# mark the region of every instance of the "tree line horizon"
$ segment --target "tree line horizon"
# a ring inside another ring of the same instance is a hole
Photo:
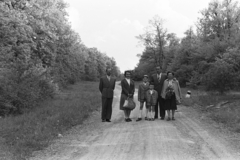
[[[186,86],[186,82],[196,89],[199,86],[203,86],[205,90],[223,93],[230,90],[239,88],[240,84],[240,9],[238,1],[228,0],[223,0],[221,1],[211,1],[208,6],[208,7],[200,11],[200,15],[196,23],[196,32],[194,32],[191,26],[184,32],[185,36],[181,39],[177,37],[175,33],[169,33],[164,26],[163,19],[157,15],[150,20],[148,25],[143,33],[136,37],[144,47],[142,54],[136,55],[140,58],[139,62],[133,71],[133,79],[137,80],[141,80],[144,74],[154,74],[156,65],[157,66],[161,67],[163,71],[170,71],[174,72],[179,81],[182,86]]]

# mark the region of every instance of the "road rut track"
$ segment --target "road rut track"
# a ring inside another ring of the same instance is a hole
[[[153,121],[144,121],[136,122],[135,120],[138,114],[138,106],[132,113],[133,122],[124,122],[123,113],[119,109],[120,87],[116,86],[115,95],[114,99],[112,121],[111,123],[104,123],[100,122],[100,112],[95,112],[84,124],[73,129],[64,135],[64,137],[60,139],[44,151],[36,152],[35,155],[31,160],[129,160],[182,160],[216,160],[220,159],[225,160],[236,160],[240,159],[240,156],[238,152],[230,147],[231,145],[225,140],[220,138],[215,134],[211,134],[217,132],[211,132],[209,127],[205,127],[198,118],[184,114],[188,110],[185,106],[180,106],[176,115],[176,121],[157,120]]]

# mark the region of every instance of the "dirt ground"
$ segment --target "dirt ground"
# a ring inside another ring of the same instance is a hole
[[[178,112],[176,112],[176,121],[157,120],[153,121],[144,121],[136,122],[138,111],[139,103],[137,103],[137,108],[131,113],[132,122],[125,123],[123,113],[119,110],[120,86],[116,86],[113,108],[112,123],[101,122],[99,110],[95,112],[83,123],[85,124],[76,127],[63,135],[59,135],[59,139],[56,141],[44,151],[35,152],[31,160],[129,160],[179,160],[220,160],[236,160],[240,159],[240,152],[238,146],[230,142],[236,142],[240,138],[230,139],[228,133],[221,131],[215,124],[198,114],[195,110],[190,107],[178,106]]]

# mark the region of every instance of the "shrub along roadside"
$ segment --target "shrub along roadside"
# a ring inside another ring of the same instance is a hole
[[[209,117],[215,121],[219,123],[221,123],[231,131],[240,133],[240,103],[240,96],[239,92],[235,93],[217,94],[214,94],[209,92],[205,92],[198,90],[191,90],[191,98],[186,98],[184,97],[188,89],[183,87],[182,91],[183,95],[183,102],[182,100],[183,105],[190,107],[193,107],[199,111],[203,114]],[[222,102],[229,102],[224,105],[220,105],[221,103]]]
[[[39,150],[49,145],[49,144],[53,139],[57,138],[58,134],[63,132],[67,130],[76,125],[81,124],[88,115],[94,110],[98,109],[101,103],[100,94],[98,91],[98,83],[94,82],[82,82],[71,86],[66,90],[56,96],[53,100],[49,100],[43,103],[38,107],[30,112],[19,116],[12,117],[8,117],[0,120],[0,135],[4,140],[6,145],[16,157],[17,160],[24,159],[30,156],[33,151]]]

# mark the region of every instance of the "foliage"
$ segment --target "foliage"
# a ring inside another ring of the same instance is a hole
[[[83,44],[78,34],[72,30],[67,19],[67,14],[66,10],[67,4],[60,0],[5,0],[0,2],[0,85],[0,115],[13,114],[21,113],[26,109],[30,109],[35,106],[43,99],[52,96],[59,87],[63,87],[81,80],[88,80],[95,81],[105,73],[106,66],[114,69],[114,76],[118,76],[120,72],[116,64],[115,60],[100,52],[96,49],[88,48]]]
[[[180,40],[172,33],[164,32],[166,36],[163,42],[162,50],[164,56],[162,64],[163,71],[167,71],[170,70],[174,72],[179,81],[181,86],[185,86],[189,82],[194,88],[202,84],[208,90],[214,90],[222,93],[230,89],[235,89],[239,87],[240,58],[240,45],[239,47],[240,34],[239,30],[240,26],[240,8],[237,2],[226,0],[221,1],[223,2],[216,1],[212,1],[207,8],[200,11],[201,15],[196,24],[197,32],[195,34],[191,26],[185,33],[185,36]],[[158,57],[154,57],[153,51],[157,52],[159,50],[159,46],[155,45],[150,48],[148,44],[144,42],[145,50],[141,55],[138,55],[140,58],[138,66],[134,70],[138,73],[136,78],[144,76],[143,74],[154,72],[154,67],[152,65]],[[152,32],[151,37],[156,37],[158,36],[157,32]],[[141,38],[147,42],[152,42],[147,39]]]

